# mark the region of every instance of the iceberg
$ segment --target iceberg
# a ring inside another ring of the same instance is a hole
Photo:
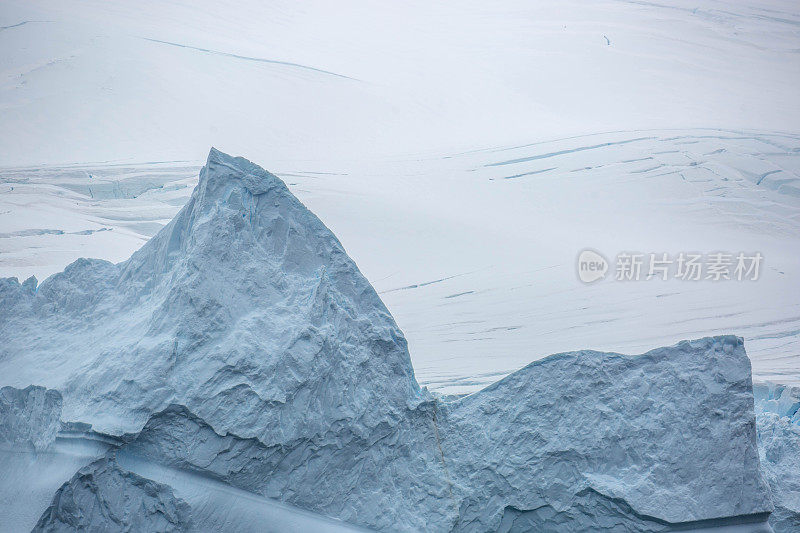
[[[253,496],[252,512],[294,513],[293,508],[312,512],[319,525],[328,517],[376,530],[411,531],[661,531],[725,527],[732,531],[768,531],[767,520],[773,509],[769,486],[760,467],[750,365],[740,337],[724,336],[688,341],[635,356],[585,351],[554,355],[533,363],[477,393],[457,398],[435,396],[417,384],[405,339],[387,309],[333,234],[293,196],[280,179],[250,162],[212,149],[190,201],[168,225],[124,263],[82,259],[39,284],[0,279],[0,384],[3,388],[0,440],[40,461],[35,450],[81,446],[84,463],[78,473],[60,480],[54,498],[30,497],[42,530],[58,530],[79,517],[91,521],[147,509],[132,530],[257,530],[258,521],[243,522],[220,486]],[[12,504],[0,500],[0,512]]]

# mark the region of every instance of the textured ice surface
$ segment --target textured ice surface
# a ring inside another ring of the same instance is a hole
[[[800,409],[800,388],[761,383],[754,387],[757,417],[757,425],[761,466],[771,488],[775,509],[769,520],[776,533],[800,531]]]
[[[118,501],[122,495],[132,501],[130,492],[137,493],[136,487],[157,488],[161,485],[169,485],[177,499],[186,501],[190,508],[191,531],[202,533],[210,531],[229,531],[261,533],[349,532],[359,530],[353,526],[238,489],[205,475],[198,475],[144,461],[128,453],[118,451],[119,440],[93,432],[86,424],[63,424],[54,443],[45,452],[34,450],[28,443],[0,446],[0,532],[30,531],[47,511],[48,528],[74,530],[76,524],[88,521],[93,513],[100,510],[106,516],[114,515],[124,507],[133,512],[132,505]],[[117,531],[123,529],[123,524],[111,524],[103,517],[94,516],[91,530]],[[113,475],[99,474],[93,461],[103,462],[112,457],[120,459],[110,466]],[[148,524],[130,523],[132,531],[152,531],[160,521]],[[140,514],[158,507],[156,499],[141,503],[144,507],[135,511]],[[49,509],[57,491],[67,492],[53,509]],[[92,472],[92,478],[76,477],[75,471]],[[175,528],[187,525],[185,514]],[[147,490],[146,494],[157,495],[159,491]],[[87,487],[94,495],[86,494]]]
[[[180,470],[194,472],[264,496],[281,500],[312,511],[380,530],[446,530],[455,518],[457,508],[453,507],[452,490],[442,463],[433,414],[433,402],[428,402],[397,417],[387,416],[377,427],[361,429],[357,420],[340,420],[327,431],[311,437],[282,442],[241,437],[231,433],[220,435],[206,423],[182,407],[172,406],[152,417],[138,436],[124,447],[125,452],[149,461]]]
[[[755,435],[750,367],[740,338],[729,336],[686,342],[634,356],[585,351],[551,356],[536,362],[481,391],[444,406],[439,417],[444,428],[442,446],[449,474],[467,489],[460,503],[458,528],[476,531],[495,530],[502,521],[518,520],[519,511],[529,511],[524,519],[538,530],[663,530],[669,523],[699,521],[770,512],[771,506],[767,487],[760,474]]]
[[[32,531],[39,532],[103,531],[167,533],[190,531],[190,508],[185,502],[175,497],[169,487],[144,478],[120,468],[113,459],[104,458],[96,461],[78,471],[74,476],[57,491],[51,505],[47,508]]]
[[[39,386],[29,386],[24,389],[19,389],[7,386],[0,388],[0,444],[10,448],[15,448],[31,446],[37,451],[45,449],[54,442],[61,423],[61,417],[62,397],[56,390],[48,390]]]
[[[0,285],[0,374],[8,384],[43,383],[63,394],[64,434],[92,430],[139,468],[183,472],[354,523],[382,530],[480,531],[500,528],[641,530],[722,525],[723,520],[762,522],[773,506],[758,464],[749,362],[740,339],[730,336],[702,339],[634,356],[584,351],[552,356],[526,367],[483,391],[455,400],[441,401],[417,385],[404,339],[385,307],[330,231],[293,196],[278,178],[247,161],[212,150],[191,200],[172,221],[125,263],[81,259],[35,288],[7,278]],[[64,486],[47,516],[59,517],[59,499],[84,486],[112,510],[129,489],[140,502],[139,487],[150,487],[161,505],[172,505],[161,485],[103,461],[83,471]],[[97,469],[100,480],[112,479],[120,491],[93,489],[82,480]],[[163,527],[185,523],[168,519]]]
[[[159,465],[120,451],[117,455],[118,463],[125,468],[143,476],[171,486],[177,496],[190,504],[193,530],[202,533],[213,531],[234,531],[244,533],[351,533],[365,530],[344,522],[329,518],[240,489],[207,476]]]
[[[780,417],[785,418],[796,425],[800,425],[800,387],[794,386],[788,386],[772,383],[759,383],[754,386],[754,400],[757,413],[774,413]]]
[[[551,356],[515,373],[495,385],[465,398],[407,412],[410,419],[381,428],[379,438],[354,443],[349,431],[341,431],[337,448],[304,443],[278,447],[229,434],[221,436],[184,408],[175,406],[155,415],[123,449],[149,461],[209,475],[226,483],[380,529],[413,529],[474,531],[505,530],[550,530],[667,531],[679,522],[687,528],[719,526],[729,517],[760,524],[771,509],[769,492],[759,471],[749,366],[740,338],[720,337],[683,343],[635,357],[587,351]],[[416,499],[410,507],[384,497],[397,487],[411,487]],[[387,487],[380,470],[392,471],[392,485]],[[412,483],[420,476],[428,486],[427,494]],[[394,522],[388,524],[380,518],[389,515]],[[413,463],[404,456],[418,456]]]

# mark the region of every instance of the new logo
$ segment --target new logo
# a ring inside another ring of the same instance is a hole
[[[590,283],[604,278],[608,270],[609,266],[608,261],[600,254],[594,250],[586,249],[581,252],[578,256],[577,265],[578,278],[585,283]]]

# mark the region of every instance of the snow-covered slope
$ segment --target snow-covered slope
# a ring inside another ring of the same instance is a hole
[[[455,151],[619,130],[702,127],[796,132],[800,114],[795,95],[800,78],[796,57],[799,15],[793,0],[677,0],[669,2],[568,0],[437,3],[415,0],[393,5],[365,0],[293,2],[288,0],[140,1],[135,6],[123,0],[5,0],[0,6],[0,162],[4,165],[106,161],[163,161],[192,159],[212,145],[279,166],[285,162],[312,161],[326,166],[339,159],[372,160],[378,156]]]
[[[609,528],[667,530],[676,525],[691,529],[734,523],[763,524],[772,507],[769,491],[759,469],[749,361],[740,338],[718,336],[634,356],[588,352],[556,355],[535,363],[478,393],[456,400],[440,400],[417,386],[404,338],[375,292],[329,230],[289,192],[280,179],[245,160],[212,150],[189,202],[168,225],[123,264],[83,258],[41,284],[4,279],[0,285],[0,385],[44,384],[49,388],[4,389],[6,441],[15,447],[4,461],[18,471],[13,451],[53,445],[54,412],[66,422],[59,436],[99,441],[110,455],[65,480],[38,525],[56,530],[71,522],[127,515],[131,505],[149,509],[141,518],[161,530],[188,528],[193,501],[201,501],[203,524],[236,524],[220,517],[231,511],[214,482],[378,530],[478,531],[521,527],[583,529],[599,524]],[[171,472],[191,473],[205,481],[183,501],[182,493],[191,483]],[[177,479],[175,492],[164,482]]]

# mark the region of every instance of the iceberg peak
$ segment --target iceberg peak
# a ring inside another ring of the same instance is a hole
[[[218,186],[230,185],[231,181],[239,181],[254,197],[265,193],[274,187],[286,188],[282,181],[274,175],[246,159],[241,157],[233,157],[212,147],[209,153],[206,164],[200,174],[199,186],[207,188],[216,193],[224,192]]]

